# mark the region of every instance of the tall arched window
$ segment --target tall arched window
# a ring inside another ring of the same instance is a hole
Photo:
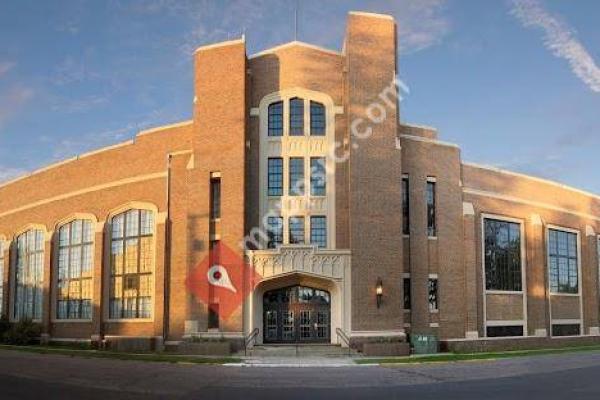
[[[296,97],[289,100],[289,104],[290,108],[289,113],[290,113],[289,120],[289,135],[294,136],[304,136],[304,100],[300,98]]]
[[[313,101],[310,101],[310,134],[313,136],[325,136],[326,132],[326,115],[325,106],[321,103]]]
[[[92,319],[92,313],[93,240],[92,221],[78,219],[59,227],[57,299],[56,319]]]
[[[150,318],[152,313],[153,273],[153,255],[154,216],[152,211],[146,210],[133,209],[112,217],[111,252],[110,287],[109,302],[109,319],[136,319]]]
[[[17,241],[17,250],[15,276],[14,319],[19,320],[24,318],[38,320],[42,318],[42,309],[44,250],[45,240],[43,231],[38,229],[32,229],[18,236]]]
[[[268,136],[283,136],[283,101],[279,101],[269,105],[268,110]]]

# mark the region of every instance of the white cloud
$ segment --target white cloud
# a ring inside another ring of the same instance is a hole
[[[7,73],[12,69],[13,69],[16,64],[13,62],[4,61],[0,62],[0,78]]]
[[[512,0],[513,6],[511,12],[525,27],[538,27],[544,31],[544,45],[557,57],[565,59],[569,62],[571,69],[575,75],[581,79],[592,91],[600,93],[600,69],[595,63],[593,59],[584,46],[577,40],[575,32],[557,16],[551,15],[542,5],[538,0]]]
[[[55,100],[52,106],[52,110],[67,113],[69,114],[87,111],[108,103],[110,99],[110,95],[92,95],[84,97],[71,99],[60,97]]]
[[[14,86],[5,91],[7,92],[0,93],[0,128],[11,118],[19,112],[24,104],[33,97],[34,92],[31,88],[20,86]]]
[[[86,61],[86,56],[81,57],[80,59],[76,59],[72,56],[68,56],[56,67],[54,76],[51,78],[51,82],[56,85],[59,86],[82,83],[87,80],[99,78],[99,74],[93,71],[88,67],[88,63]]]
[[[395,5],[394,14],[398,22],[398,33],[399,39],[398,43],[400,52],[405,54],[419,51],[440,43],[445,36],[449,33],[451,26],[450,21],[444,12],[446,0],[406,0],[404,1],[392,1]]]
[[[294,8],[295,0],[284,1],[276,0],[233,0],[227,1],[195,0],[139,0],[135,2],[117,3],[140,14],[160,14],[178,18],[191,22],[192,27],[177,44],[182,52],[188,55],[201,45],[239,37],[246,29],[250,39],[260,37],[265,45],[272,45],[293,40]],[[341,47],[348,12],[355,10],[392,14],[398,22],[399,48],[402,53],[410,53],[422,50],[439,43],[450,32],[450,22],[445,12],[446,0],[385,0],[349,1],[339,2],[316,0],[304,0],[299,2],[299,39],[304,40],[307,36],[320,45],[335,45]]]
[[[129,139],[139,131],[154,126],[162,124],[166,121],[169,116],[164,110],[155,110],[140,117],[138,122],[130,123],[120,128],[86,132],[77,134],[56,140],[54,137],[46,135],[39,138],[44,144],[52,144],[53,148],[52,157],[52,161],[56,161],[76,156],[76,155],[103,147],[119,143]]]

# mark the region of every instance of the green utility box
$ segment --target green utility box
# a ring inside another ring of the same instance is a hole
[[[417,334],[413,334],[410,339],[414,354],[431,354],[439,352],[439,343],[438,338],[434,335]]]

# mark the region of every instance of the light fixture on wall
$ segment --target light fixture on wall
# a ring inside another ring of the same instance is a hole
[[[381,278],[378,278],[377,281],[376,288],[376,292],[377,308],[380,308],[383,294],[383,286]]]

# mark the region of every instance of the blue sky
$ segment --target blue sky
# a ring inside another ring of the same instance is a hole
[[[461,144],[464,160],[497,166],[556,180],[600,194],[600,2],[593,0],[387,0],[345,1],[301,0],[299,11],[299,40],[340,50],[348,10],[361,10],[394,14],[399,24],[400,75],[411,91],[401,105],[402,121],[438,127],[441,139]],[[154,0],[58,1],[5,0],[0,3],[0,181],[89,150],[129,139],[141,129],[191,118],[192,97],[192,53],[196,46],[239,36],[245,30],[249,54],[293,39],[293,0],[197,1]]]

